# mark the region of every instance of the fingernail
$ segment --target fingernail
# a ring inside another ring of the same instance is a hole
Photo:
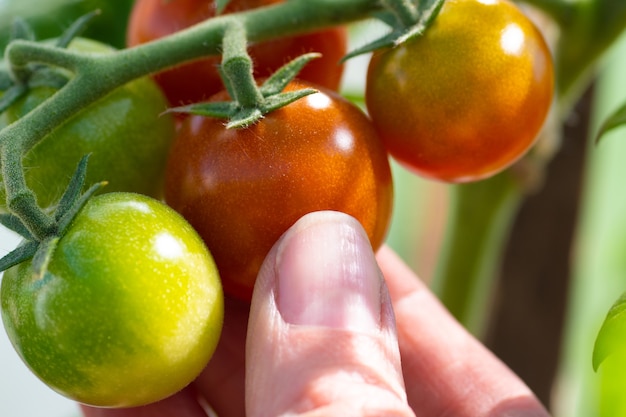
[[[301,219],[283,239],[278,249],[276,260],[277,283],[275,288],[278,308],[285,322],[298,325],[309,325],[363,331],[371,331],[380,329],[381,305],[381,277],[367,235],[356,220],[344,214],[332,212],[323,212],[308,215]]]

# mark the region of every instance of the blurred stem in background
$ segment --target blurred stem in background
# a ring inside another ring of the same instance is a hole
[[[591,358],[595,339],[609,308],[626,289],[626,189],[623,182],[626,177],[626,130],[618,129],[606,135],[597,146],[590,138],[585,182],[579,227],[572,258],[574,270],[560,373],[556,386],[554,408],[556,417],[621,417],[626,415],[626,374],[622,363],[608,361],[601,366],[598,375],[593,372]],[[593,137],[603,119],[626,99],[626,34],[613,50],[599,79],[595,92],[592,129],[588,134]]]

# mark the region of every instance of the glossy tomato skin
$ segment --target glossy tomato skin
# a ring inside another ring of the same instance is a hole
[[[199,236],[179,214],[162,203],[144,196],[128,193],[108,193],[91,199],[59,242],[49,266],[49,274],[41,279],[33,279],[31,261],[25,262],[6,271],[1,286],[2,319],[10,339],[19,354],[38,377],[56,391],[79,402],[103,407],[128,407],[157,401],[181,389],[195,378],[205,366],[213,352],[220,334],[223,316],[223,295],[215,264]]]
[[[388,157],[369,119],[356,107],[335,93],[324,90],[268,114],[259,122],[245,129],[226,129],[222,120],[193,115],[184,121],[171,151],[166,171],[165,200],[190,222],[206,242],[216,261],[226,294],[249,300],[259,267],[273,244],[300,217],[310,212],[321,210],[334,210],[348,213],[360,221],[367,232],[373,247],[377,248],[385,238],[390,218],[393,189]],[[288,89],[305,87],[299,83],[291,83]],[[213,100],[223,100],[226,95],[218,93]]]
[[[515,5],[505,0],[447,0],[434,24],[423,36],[414,38],[397,47],[375,53],[369,65],[366,88],[367,108],[381,137],[392,156],[407,167],[426,177],[452,182],[462,182],[482,179],[500,171],[511,164],[527,151],[534,142],[550,109],[553,93],[553,67],[550,52],[540,32]]]
[[[299,74],[299,78],[323,87],[338,90],[344,67],[338,62],[347,52],[347,34],[345,29],[339,27],[302,35],[282,38],[252,45],[249,52],[254,61],[256,77],[265,77],[290,60],[304,53],[317,52],[323,54],[321,58],[311,61]],[[215,16],[215,0],[179,0],[168,2],[161,0],[139,0],[135,3],[129,22],[127,41],[129,46],[135,46],[174,33],[206,19]],[[157,74],[155,78],[163,89],[171,104],[177,105],[203,101],[224,88],[216,67],[220,64],[221,57],[208,57]],[[231,13],[281,3],[283,0],[232,0],[224,13]]]
[[[162,197],[163,175],[168,151],[175,135],[174,118],[170,115],[160,115],[167,107],[167,101],[158,87],[151,78],[140,78],[116,89],[108,95],[82,110],[47,136],[25,155],[24,162],[27,183],[35,192],[40,206],[47,207],[55,204],[61,196],[79,161],[85,154],[91,154],[85,183],[90,184],[107,180],[108,184],[102,192],[124,191],[135,192],[158,198]],[[36,87],[0,116],[0,128],[16,121],[53,94],[56,90],[46,87]],[[78,38],[72,42],[70,48],[93,53],[109,53],[113,50],[104,44],[86,39]],[[0,210],[6,210],[4,187],[0,187]]]

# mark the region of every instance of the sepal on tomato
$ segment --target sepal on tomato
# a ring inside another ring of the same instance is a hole
[[[384,5],[388,10],[373,15],[379,20],[391,27],[391,32],[365,45],[355,49],[344,56],[341,61],[345,61],[356,56],[399,45],[413,37],[422,35],[435,20],[444,4],[445,0],[420,1],[415,9],[412,3],[389,1],[385,1]],[[404,9],[402,11],[395,9]]]
[[[211,117],[228,119],[227,128],[240,128],[249,126],[255,123],[265,115],[317,91],[312,88],[304,88],[296,91],[282,92],[285,88],[297,75],[302,68],[313,59],[320,57],[319,53],[308,53],[300,56],[289,62],[280,68],[259,87],[255,87],[260,97],[253,106],[246,106],[235,99],[231,101],[205,102],[171,108],[165,112],[192,114]],[[231,97],[236,97],[237,84],[230,82],[228,77],[223,76],[224,82]]]

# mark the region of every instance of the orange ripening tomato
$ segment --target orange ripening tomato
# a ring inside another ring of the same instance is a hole
[[[313,211],[328,210],[340,211],[351,215],[361,222],[374,248],[379,247],[385,238],[391,215],[393,188],[388,156],[367,116],[357,107],[337,94],[328,90],[321,90],[268,114],[256,124],[240,129],[226,129],[223,120],[195,115],[184,119],[169,156],[166,172],[165,191],[166,202],[185,217],[205,241],[215,260],[226,293],[246,300],[250,299],[256,277],[264,258],[281,235],[302,216]],[[292,82],[285,91],[309,87],[299,82]],[[221,102],[228,96],[221,92],[212,99]]]
[[[528,18],[512,3],[506,0],[448,0],[433,24],[422,36],[417,36],[396,47],[375,52],[368,68],[366,91],[366,104],[377,130],[391,155],[404,165],[423,176],[450,182],[474,181],[491,176],[507,167],[523,155],[533,144],[551,107],[554,85],[551,55],[542,35]]]
[[[337,27],[307,34],[281,38],[252,45],[248,50],[255,64],[255,77],[263,77],[267,76],[284,64],[304,53],[315,52],[322,54],[321,58],[312,61],[299,73],[299,79],[333,90],[339,89],[343,70],[340,60],[347,52],[347,33],[345,28]],[[128,46],[135,46],[176,32],[215,16],[215,0],[178,0],[174,1],[156,0],[137,0],[130,16],[127,38]],[[155,78],[164,91],[172,105],[182,105],[205,100],[224,88],[217,69],[222,58],[216,56],[211,56],[158,73]],[[232,13],[280,3],[283,0],[231,0],[224,13]]]

